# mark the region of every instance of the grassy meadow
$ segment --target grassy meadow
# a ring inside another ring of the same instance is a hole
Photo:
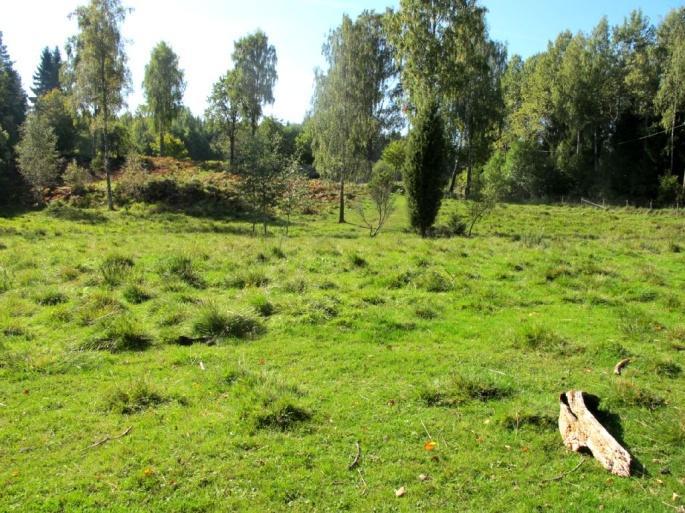
[[[303,512],[594,511],[655,512],[684,510],[685,498],[685,219],[682,212],[547,206],[502,205],[468,237],[421,239],[406,230],[405,205],[400,202],[386,229],[373,240],[349,212],[350,224],[338,225],[334,202],[313,215],[297,217],[288,237],[276,226],[268,237],[252,237],[250,224],[239,220],[193,216],[137,205],[111,212],[62,206],[0,217],[0,512],[173,512],[284,511]],[[637,460],[635,478],[611,477],[594,459],[566,451],[557,428],[559,393],[578,388],[601,397],[602,419]],[[619,378],[612,367],[624,356],[634,359]],[[450,200],[443,205],[441,221],[464,204]],[[359,464],[350,469],[360,444]]]

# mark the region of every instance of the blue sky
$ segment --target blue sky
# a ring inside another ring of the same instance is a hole
[[[279,59],[279,80],[275,92],[276,102],[267,112],[287,121],[300,122],[308,108],[313,86],[313,69],[322,65],[321,46],[328,31],[339,23],[344,12],[354,17],[365,9],[384,10],[386,6],[396,7],[399,1],[387,0],[162,0],[124,0],[124,5],[134,8],[124,26],[124,33],[129,40],[128,51],[133,90],[128,99],[129,108],[135,109],[143,100],[140,86],[151,49],[160,40],[166,40],[179,55],[188,83],[185,102],[198,114],[203,112],[212,83],[228,69],[234,40],[259,28],[265,31],[276,48]],[[588,31],[606,14],[612,25],[620,23],[633,9],[641,8],[654,22],[658,22],[670,9],[683,5],[682,0],[482,0],[489,11],[488,20],[492,37],[508,43],[509,52],[527,56],[542,50],[561,30]],[[0,0],[0,29],[4,34],[4,41],[28,90],[43,46],[63,46],[66,39],[76,31],[75,22],[66,18],[83,0]]]

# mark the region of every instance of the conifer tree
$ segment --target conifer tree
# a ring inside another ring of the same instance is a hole
[[[446,181],[447,146],[445,137],[443,124],[436,100],[429,100],[426,104],[422,105],[415,120],[415,124],[409,135],[405,165],[404,178],[411,226],[419,232],[425,238],[430,232],[439,211]]]
[[[60,89],[60,82],[59,75],[61,64],[61,54],[56,46],[52,52],[47,46],[42,50],[41,61],[33,77],[33,86],[31,90],[35,96],[31,100],[35,103],[40,97],[54,89]]]

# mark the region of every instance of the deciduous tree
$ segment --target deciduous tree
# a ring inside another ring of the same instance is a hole
[[[125,42],[119,29],[125,18],[126,11],[122,6],[120,0],[91,0],[88,5],[77,8],[74,14],[78,23],[79,33],[73,38],[72,45],[73,51],[74,93],[79,103],[89,114],[96,129],[101,133],[103,163],[107,184],[108,209],[113,209],[113,203],[109,159],[109,145],[110,126],[113,119],[124,104],[124,94],[129,83],[129,75],[126,65]]]
[[[171,124],[181,110],[186,83],[184,79],[184,73],[179,67],[179,59],[175,52],[164,42],[161,42],[153,49],[150,60],[145,69],[145,75],[143,86],[148,109],[152,116],[159,139],[160,155],[164,156],[164,136],[169,130]]]

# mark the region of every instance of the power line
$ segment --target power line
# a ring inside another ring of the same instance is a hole
[[[630,140],[622,141],[615,144],[620,145],[635,142],[647,139],[670,132],[672,129],[667,129],[649,135],[634,139]],[[680,128],[685,127],[685,122],[679,125],[672,128],[673,131]]]

